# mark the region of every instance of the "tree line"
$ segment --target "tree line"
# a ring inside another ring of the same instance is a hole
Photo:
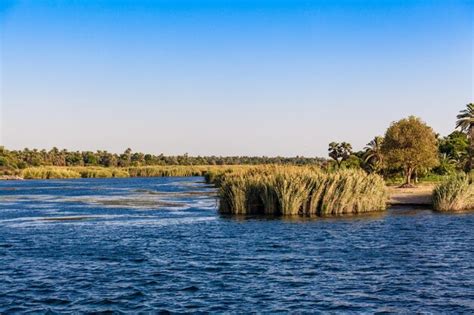
[[[69,151],[65,149],[61,150],[55,147],[50,150],[25,149],[21,150],[8,150],[0,145],[0,171],[7,172],[8,170],[23,169],[28,167],[51,166],[66,166],[70,167],[77,166],[125,167],[136,166],[190,165],[247,165],[270,164],[281,164],[304,165],[324,164],[327,160],[322,158],[297,157],[270,157],[232,156],[228,157],[218,156],[198,156],[194,157],[187,154],[172,156],[146,154],[139,152],[134,152],[129,148],[120,154],[112,153],[100,150],[95,152],[89,151]]]
[[[454,132],[443,138],[419,118],[412,116],[393,123],[387,130],[384,136],[377,136],[361,151],[353,152],[351,144],[345,142],[339,143],[333,142],[328,145],[329,157],[333,160],[332,165],[336,168],[361,168],[370,173],[377,173],[387,178],[399,174],[403,174],[405,178],[405,185],[410,186],[413,180],[417,180],[418,176],[428,174],[447,175],[462,171],[470,172],[474,166],[474,104],[470,103],[458,114]]]
[[[268,157],[232,156],[228,157],[216,156],[200,156],[194,157],[187,154],[172,156],[146,154],[139,152],[134,152],[129,148],[120,154],[112,153],[105,151],[70,151],[63,149],[53,148],[49,151],[36,149],[10,150],[0,146],[0,173],[5,174],[30,167],[49,166],[90,166],[113,167],[182,165],[249,165],[272,164],[307,165],[317,165],[326,169],[352,168],[364,170],[369,173],[376,173],[388,178],[404,175],[406,185],[411,185],[412,179],[416,181],[418,177],[429,174],[446,175],[462,171],[469,172],[474,166],[474,104],[470,103],[458,114],[454,132],[444,137],[437,134],[419,118],[413,116],[393,123],[387,130],[384,136],[378,136],[368,143],[363,150],[354,152],[351,144],[344,142],[340,143],[334,142],[329,144],[329,157],[333,160],[315,157]]]

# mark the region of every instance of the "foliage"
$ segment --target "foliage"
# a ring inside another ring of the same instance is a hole
[[[459,131],[454,131],[446,137],[439,139],[439,150],[440,154],[445,154],[449,157],[456,160],[459,164],[460,163],[465,160],[468,153],[469,147],[469,140],[466,134]]]
[[[363,160],[368,167],[369,172],[380,173],[384,166],[384,159],[382,150],[382,146],[384,138],[380,136],[376,137],[370,142],[367,145],[364,149],[364,153]]]
[[[434,172],[440,175],[447,175],[452,174],[456,172],[457,161],[449,156],[445,153],[444,153],[440,155],[439,160],[439,164],[434,170]]]
[[[3,169],[16,170],[31,167],[47,166],[68,167],[80,166],[93,167],[104,167],[111,168],[115,167],[130,168],[149,166],[173,166],[220,165],[246,165],[269,164],[310,165],[316,164],[321,165],[325,164],[325,159],[317,158],[294,157],[290,158],[282,157],[247,157],[243,156],[225,157],[210,156],[208,157],[192,157],[185,154],[181,156],[173,156],[155,155],[139,153],[133,153],[131,149],[127,149],[124,153],[120,154],[110,153],[106,151],[101,151],[93,152],[89,151],[81,152],[77,151],[73,152],[54,148],[48,151],[44,150],[33,150],[27,149],[15,151],[10,151],[0,146],[0,167]],[[152,168],[147,170],[140,170],[146,172],[152,172]],[[130,169],[134,173],[137,169]]]
[[[332,173],[328,173],[315,168],[284,166],[262,166],[234,172],[221,173],[214,178],[219,178],[220,195],[220,209],[221,213],[238,214],[310,215],[320,215],[318,216],[349,214],[385,210],[387,195],[384,181],[380,176],[368,174],[359,170],[343,170]]]
[[[466,109],[462,110],[457,116],[456,128],[459,128],[463,132],[467,133],[469,138],[469,148],[468,153],[469,157],[468,170],[472,170],[474,166],[474,103],[470,103],[466,105]]]
[[[469,177],[464,174],[460,174],[449,178],[436,187],[433,193],[433,205],[435,210],[442,211],[457,211],[474,209],[474,187]]]
[[[434,168],[438,163],[438,154],[437,141],[433,130],[418,118],[412,116],[394,123],[390,126],[386,132],[382,146],[382,152],[386,163],[392,167],[404,169],[405,179],[405,184],[410,186],[412,175],[416,170]]]
[[[342,162],[346,160],[351,156],[352,152],[352,147],[349,143],[343,142],[341,143],[331,142],[328,149],[329,153],[329,157],[330,157],[337,163],[338,167],[341,167]]]

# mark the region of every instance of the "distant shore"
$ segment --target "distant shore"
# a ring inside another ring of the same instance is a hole
[[[21,176],[7,175],[0,175],[0,180],[24,180],[24,178],[20,177]]]

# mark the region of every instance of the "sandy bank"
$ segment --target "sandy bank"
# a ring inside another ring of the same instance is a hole
[[[392,205],[427,205],[431,206],[432,202],[432,193],[435,186],[433,185],[421,185],[414,188],[401,188],[394,186],[388,186],[389,197],[390,195],[389,204]]]

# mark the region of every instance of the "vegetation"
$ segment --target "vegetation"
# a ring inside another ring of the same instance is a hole
[[[229,172],[235,169],[245,169],[247,166],[228,166],[224,168],[223,166],[149,166],[124,168],[112,167],[107,168],[103,167],[57,167],[47,166],[45,167],[32,167],[21,170],[18,175],[25,179],[52,179],[75,178],[108,178],[131,177],[172,177],[176,176],[180,177],[191,176],[203,176],[207,174],[209,170],[213,170],[216,174],[224,170]]]
[[[220,212],[231,214],[262,214],[285,215],[317,215],[322,216],[331,215],[354,214],[375,211],[380,211],[386,208],[387,195],[384,181],[380,176],[366,173],[360,170],[343,170],[331,173],[325,172],[317,168],[282,166],[262,166],[234,172],[222,172],[212,176],[218,180],[220,203]]]
[[[394,123],[390,126],[386,132],[382,146],[383,155],[387,163],[393,167],[398,167],[403,169],[405,176],[405,186],[411,186],[411,181],[413,173],[420,169],[427,168],[432,168],[438,164],[438,149],[436,137],[431,127],[428,126],[418,118],[412,116]]]
[[[466,105],[466,109],[462,110],[457,117],[458,121],[457,119],[456,128],[462,129],[460,130],[468,134],[469,142],[469,148],[468,152],[469,158],[468,169],[469,171],[473,169],[474,145],[474,103],[470,103]]]
[[[463,171],[461,170],[469,171],[468,159],[469,145],[469,140],[466,134],[462,132],[458,131],[454,131],[449,135],[443,138],[439,138],[439,147],[440,159],[445,161],[440,161],[442,165],[447,163],[442,163],[448,161],[450,165],[448,168],[442,168],[437,170],[437,173],[442,174],[446,174],[451,173],[455,171]]]
[[[203,157],[199,156],[193,157],[187,155],[175,156],[154,155],[141,153],[133,153],[131,149],[127,149],[124,153],[120,154],[110,153],[106,151],[90,152],[92,151],[74,152],[54,148],[48,151],[34,149],[14,150],[10,151],[0,146],[0,173],[9,174],[31,167],[49,166],[66,167],[77,167],[81,166],[92,167],[122,168],[152,166],[184,166],[207,165],[248,165],[271,164],[312,165],[316,164],[321,165],[325,164],[325,159],[317,158],[294,157],[290,158],[286,157],[247,157],[243,156],[227,157],[219,157],[215,156]]]
[[[329,155],[337,164],[338,168],[340,168],[343,162],[349,159],[352,153],[352,146],[348,143],[344,142],[340,143],[332,142],[329,145]]]
[[[25,179],[54,179],[77,178],[81,178],[81,174],[79,172],[64,168],[46,167],[42,167],[40,168],[30,168],[24,169],[21,173],[21,177]]]
[[[447,179],[436,187],[433,193],[433,206],[435,210],[442,211],[457,211],[474,209],[474,186],[468,176],[462,174],[460,175],[452,176]]]
[[[384,156],[382,151],[382,147],[384,139],[383,137],[377,136],[370,142],[367,145],[364,149],[365,151],[363,155],[364,161],[368,167],[369,172],[378,173],[382,171],[384,167]]]
[[[0,146],[0,176],[11,178],[18,176],[29,178],[123,177],[182,176],[205,176],[208,181],[217,182],[222,178],[221,174],[206,171],[216,166],[220,173],[232,173],[240,164],[244,169],[256,165],[281,165],[316,166],[327,172],[336,172],[342,170],[362,170],[368,173],[381,175],[389,183],[398,183],[408,185],[419,181],[439,182],[446,176],[470,170],[473,162],[474,146],[474,104],[470,103],[459,113],[456,125],[459,129],[444,137],[435,136],[434,131],[419,119],[412,117],[393,123],[386,132],[385,137],[374,137],[363,150],[353,152],[351,144],[333,142],[329,144],[329,160],[322,158],[286,157],[219,157],[214,156],[204,157],[192,157],[187,155],[171,156],[144,154],[127,149],[121,154],[110,153],[106,151],[74,151],[60,150],[56,148],[49,150],[8,150]]]

